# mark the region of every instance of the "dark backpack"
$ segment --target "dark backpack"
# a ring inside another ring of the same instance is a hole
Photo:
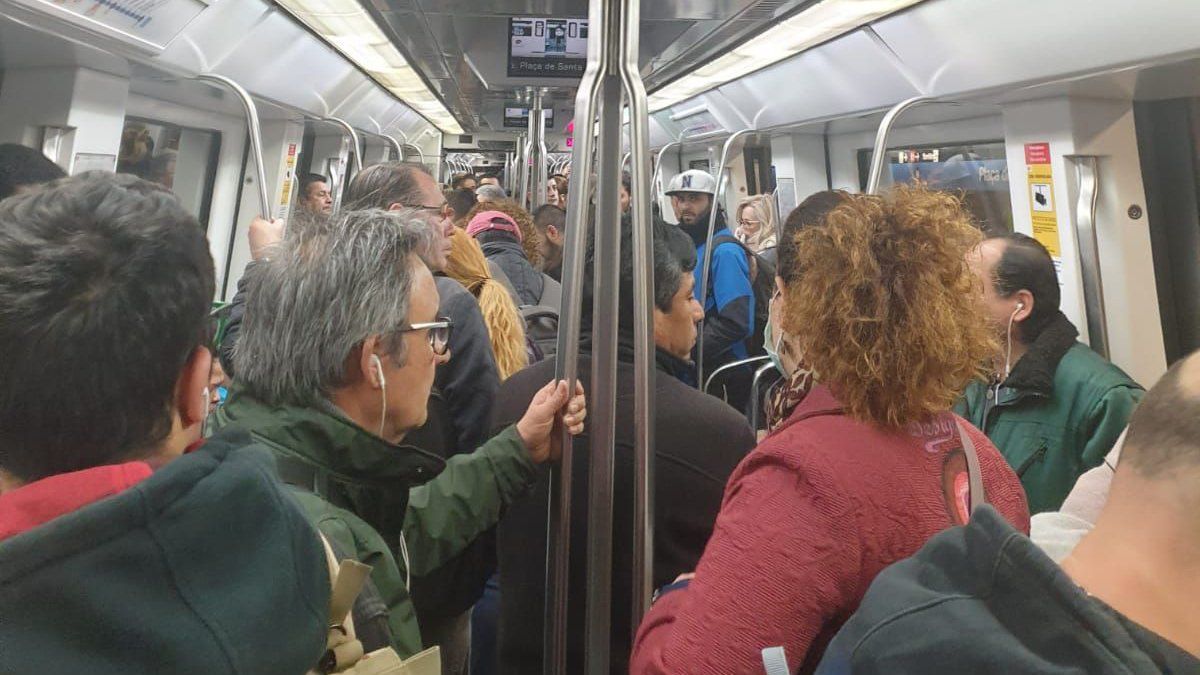
[[[745,341],[748,356],[756,356],[765,354],[763,336],[769,317],[769,302],[774,294],[776,270],[775,264],[766,255],[757,253],[751,250],[741,241],[730,235],[721,235],[714,238],[712,244],[714,252],[717,246],[726,243],[735,243],[746,253],[750,274],[750,280],[755,304],[753,332]]]
[[[561,284],[543,273],[543,289],[536,305],[523,305],[519,307],[525,325],[527,348],[530,364],[555,356],[557,348],[559,313],[561,305]]]

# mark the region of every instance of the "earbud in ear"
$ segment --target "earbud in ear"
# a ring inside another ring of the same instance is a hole
[[[377,354],[372,354],[371,358],[373,366],[375,369],[379,379],[379,383],[381,387],[387,386],[381,362]]]
[[[1017,304],[1017,310],[1023,310],[1025,307],[1024,303],[1020,300]]]

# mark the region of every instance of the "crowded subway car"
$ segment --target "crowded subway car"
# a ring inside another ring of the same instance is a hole
[[[0,673],[491,674],[1200,673],[1200,530],[1200,4],[1171,0],[0,0]]]

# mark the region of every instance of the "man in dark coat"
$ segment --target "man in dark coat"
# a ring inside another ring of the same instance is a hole
[[[656,588],[674,580],[678,574],[693,570],[703,551],[719,509],[726,480],[741,459],[753,448],[755,440],[746,419],[720,400],[699,392],[676,377],[691,370],[690,358],[702,309],[693,294],[694,245],[679,229],[659,222],[655,227],[654,256],[654,323],[655,477],[656,502],[653,582]],[[532,498],[514,505],[500,525],[500,673],[541,673],[547,512],[549,472],[543,467]],[[612,673],[627,673],[631,638],[632,541],[628,534],[632,532],[634,412],[633,397],[633,257],[624,255],[621,265],[617,382],[614,523],[613,578]],[[584,642],[582,613],[586,582],[580,573],[586,551],[584,532],[586,508],[572,510],[571,623],[568,672],[583,672]],[[500,387],[493,427],[498,431],[517,418],[537,390],[553,379],[556,363],[551,358],[514,375]],[[589,434],[575,440],[575,504],[585,504]],[[585,326],[578,372],[587,389],[591,371],[590,327]],[[590,324],[594,294],[590,261],[583,293],[582,317]],[[631,228],[623,226],[621,250],[632,250]]]

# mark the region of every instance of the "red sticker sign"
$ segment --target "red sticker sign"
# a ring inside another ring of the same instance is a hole
[[[1050,164],[1050,152],[1048,143],[1028,143],[1024,145],[1026,165],[1046,164]]]

